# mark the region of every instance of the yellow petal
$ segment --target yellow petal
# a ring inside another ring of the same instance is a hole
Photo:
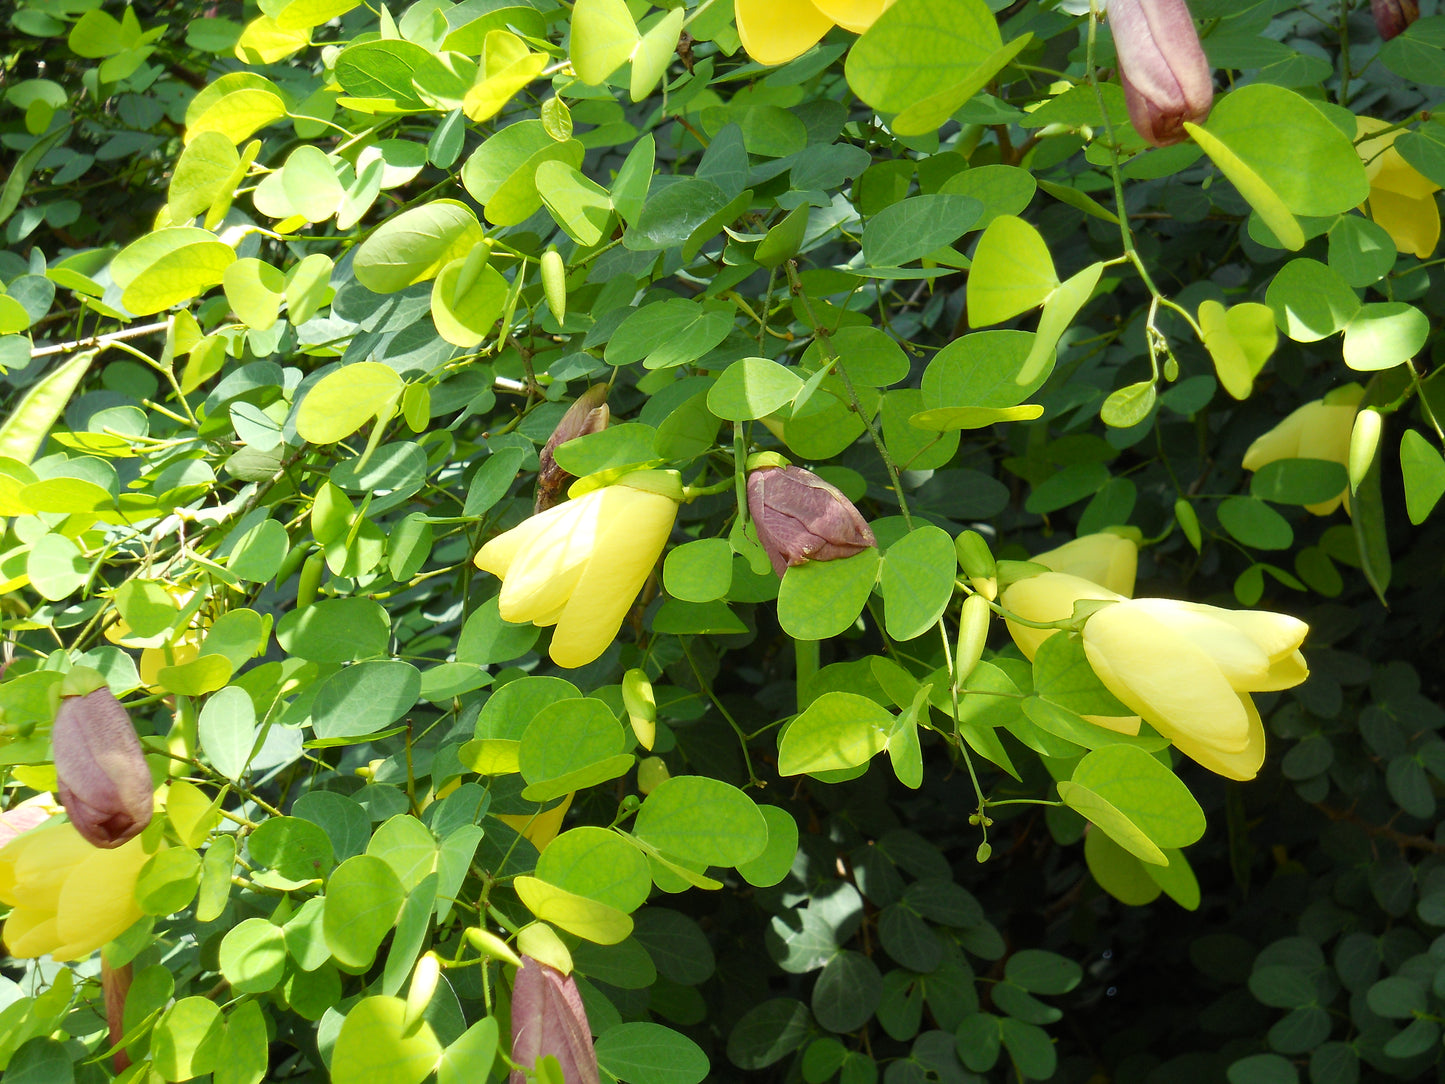
[[[1249,691],[1267,676],[1271,659],[1264,649],[1235,623],[1225,619],[1236,612],[1206,605],[1166,599],[1142,599],[1134,601],[1133,608],[1150,615],[1203,652],[1219,670],[1227,682],[1237,691]]]
[[[1308,624],[1289,615],[1264,610],[1231,610],[1209,607],[1217,619],[1231,624],[1250,639],[1274,662],[1296,655],[1308,632]]]
[[[798,57],[818,42],[834,24],[809,0],[735,0],[735,19],[738,33],[749,56],[761,64],[778,65]]]
[[[1008,586],[1002,593],[1001,602],[1004,608],[1021,618],[1036,622],[1050,622],[1064,620],[1072,616],[1075,602],[1084,599],[1114,600],[1123,601],[1125,597],[1084,578],[1051,571],[1018,581]],[[1009,633],[1024,655],[1031,661],[1041,643],[1057,630],[1035,629],[1007,620]]]
[[[543,850],[559,833],[563,820],[575,796],[575,792],[569,792],[558,805],[534,816],[521,814],[499,815],[499,819],[511,827],[534,845],[538,851]]]
[[[143,913],[135,899],[135,886],[140,869],[148,859],[139,836],[113,850],[97,849],[76,867],[63,886],[56,915],[58,934],[64,945],[55,951],[56,959],[72,959],[87,955],[121,934],[142,917]],[[97,891],[98,884],[105,886],[103,891]]]
[[[822,14],[833,22],[854,33],[860,34],[867,31],[893,0],[813,0],[814,5]]]
[[[54,913],[17,908],[10,913],[4,924],[3,935],[4,944],[10,955],[19,958],[34,958],[52,953],[61,943],[57,930]]]
[[[1282,459],[1298,458],[1301,434],[1307,418],[1307,410],[1312,404],[1307,404],[1293,412],[1278,424],[1255,440],[1246,451],[1242,461],[1243,469],[1255,472],[1269,463]]]
[[[1130,736],[1137,736],[1141,722],[1141,718],[1135,715],[1121,716],[1105,716],[1085,715],[1081,717],[1094,724],[1115,732]]]
[[[1207,769],[1227,778],[1244,781],[1254,778],[1263,762],[1265,753],[1265,732],[1258,712],[1249,696],[1240,693],[1241,703],[1248,719],[1248,740],[1245,748],[1240,752],[1227,753],[1205,744],[1191,740],[1186,736],[1176,736],[1173,740],[1176,748]]]
[[[519,553],[529,552],[538,538],[547,532],[553,525],[567,516],[578,514],[576,507],[567,502],[530,517],[517,526],[490,540],[479,550],[473,561],[481,569],[502,578],[506,577]]]
[[[499,598],[500,616],[511,622],[527,622],[552,613],[563,606],[575,587],[596,545],[601,528],[610,489],[601,489],[555,507],[532,519],[545,520],[544,529],[533,533],[526,548],[517,554],[506,574]]]
[[[597,659],[614,639],[622,621],[662,551],[675,520],[678,504],[669,497],[624,486],[613,486],[599,492],[609,494],[602,527],[592,555],[557,625],[549,651],[554,662],[563,667],[579,667]]]
[[[1055,571],[1083,578],[1125,597],[1132,596],[1136,580],[1138,547],[1132,540],[1110,533],[1102,532],[1084,536],[1029,559]]]
[[[1291,688],[1300,684],[1309,677],[1309,669],[1301,652],[1295,651],[1290,654],[1273,662],[1263,683],[1250,691],[1273,691]]]
[[[1391,236],[1400,252],[1413,254],[1422,259],[1430,258],[1438,243],[1440,234],[1440,215],[1434,196],[1415,198],[1379,189],[1372,189],[1369,199],[1370,216]]]
[[[1172,741],[1180,735],[1230,753],[1244,751],[1248,742],[1248,721],[1238,696],[1212,658],[1172,626],[1141,607],[1138,599],[1103,609],[1091,617],[1082,633],[1085,651],[1092,668],[1108,690]]]

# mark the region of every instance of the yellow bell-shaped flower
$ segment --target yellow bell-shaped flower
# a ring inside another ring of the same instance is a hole
[[[894,0],[735,0],[735,21],[740,38],[749,56],[760,64],[779,65],[798,57],[812,47],[836,24],[858,35],[866,31]]]
[[[1357,150],[1365,164],[1370,187],[1368,202],[1370,217],[1392,237],[1399,252],[1413,254],[1422,260],[1430,257],[1438,244],[1441,228],[1439,209],[1434,195],[1441,187],[1422,175],[1402,158],[1392,144],[1405,129],[1397,129],[1386,134],[1358,143]],[[1389,127],[1387,122],[1371,117],[1357,116],[1357,139]]]
[[[1137,572],[1138,546],[1135,540],[1125,535],[1106,531],[1081,536],[1070,542],[1030,558],[1033,563],[1040,564],[1054,571],[1078,577],[1099,585],[1121,596],[1129,597],[1133,595]]]
[[[1164,599],[1140,599],[1121,602],[1096,612],[1084,626],[1083,645],[1090,665],[1106,688],[1185,754],[1215,773],[1237,780],[1253,779],[1264,760],[1265,731],[1249,693],[1287,689],[1303,682],[1309,670],[1299,649],[1309,627],[1291,616],[1265,611],[1232,611],[1207,605]]]
[[[1251,473],[1274,461],[1295,458],[1321,459],[1348,465],[1351,436],[1358,405],[1364,393],[1360,385],[1352,383],[1333,390],[1322,399],[1306,403],[1252,443],[1243,457],[1242,466]],[[1304,506],[1314,515],[1328,515],[1343,504],[1349,512],[1349,491],[1346,487],[1340,494],[1326,501]]]
[[[534,516],[485,544],[475,557],[477,566],[504,579],[498,609],[504,621],[557,627],[550,644],[550,656],[560,667],[580,667],[597,659],[615,637],[624,618],[659,557],[673,525],[682,491],[675,475],[660,471],[637,471],[606,487],[594,490]]]
[[[1248,693],[1291,688],[1306,679],[1309,670],[1299,649],[1309,627],[1291,616],[1264,611],[1232,611],[1206,605],[1163,599],[1129,599],[1078,577],[1050,571],[1012,584],[1002,594],[1003,607],[1021,619],[1042,623],[1066,620],[1079,600],[1114,601],[1087,618],[1081,640],[1091,667],[1108,691],[1191,758],[1217,774],[1240,780],[1253,779],[1263,761],[1265,744],[1262,723]],[[1041,643],[1058,630],[1031,628],[1009,620],[1008,629],[1021,650],[1031,661]]]
[[[7,951],[14,957],[31,958],[48,955],[61,962],[84,958],[124,932],[144,915],[134,897],[137,878],[148,857],[139,835],[116,849],[100,849],[85,841],[70,823],[55,821],[22,834],[0,850],[0,901],[13,907],[3,927],[3,939]]]

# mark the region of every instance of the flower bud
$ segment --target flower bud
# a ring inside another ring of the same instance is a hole
[[[809,561],[825,561],[848,557],[876,545],[876,538],[859,512],[841,491],[803,468],[789,465],[756,469],[749,474],[747,485],[748,510],[760,541],[779,577],[790,567]]]
[[[567,411],[539,453],[538,481],[534,508],[534,512],[541,512],[555,505],[558,497],[571,475],[555,463],[554,450],[560,444],[605,429],[610,421],[610,412],[606,403],[608,385],[595,385],[582,394]]]
[[[1108,0],[1108,17],[1114,37],[1120,75],[1131,121],[1143,140],[1157,147],[1185,140],[1184,122],[1201,123],[1209,114],[1213,97],[1212,73],[1185,0]]]
[[[599,1084],[599,1070],[588,1019],[574,978],[534,958],[523,955],[523,967],[518,969],[513,984],[511,1012],[511,1059],[515,1067],[509,1076],[509,1084],[526,1084],[535,1066],[546,1056],[556,1057],[567,1084]]]
[[[93,846],[109,849],[118,847],[144,830],[151,821],[154,791],[151,776],[129,716],[108,688],[102,687],[81,696],[63,697],[51,732],[59,798],[78,834]]]
[[[1397,36],[1418,19],[1420,13],[1417,0],[1371,0],[1371,13],[1382,39],[1387,41]]]

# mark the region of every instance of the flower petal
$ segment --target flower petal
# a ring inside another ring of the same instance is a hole
[[[1101,610],[1090,618],[1083,631],[1085,653],[1097,676],[1114,695],[1172,741],[1182,736],[1230,753],[1241,752],[1248,746],[1248,719],[1237,694],[1210,655],[1134,600]]]
[[[597,492],[609,495],[593,552],[557,624],[549,651],[554,662],[563,667],[579,667],[597,659],[616,636],[621,623],[661,553],[676,517],[678,504],[667,496],[622,486],[614,486]]]
[[[861,34],[871,27],[885,9],[891,5],[892,0],[813,0],[814,6],[825,16],[838,25],[854,33]]]
[[[137,837],[115,850],[96,850],[71,870],[62,888],[56,913],[58,935],[64,944],[54,952],[57,959],[71,959],[86,955],[123,933],[144,915],[135,898],[135,886],[140,870],[149,858],[142,846],[141,839]],[[97,893],[96,885],[105,885],[104,893]]]
[[[1185,736],[1175,736],[1173,741],[1176,748],[1207,769],[1227,778],[1244,781],[1254,778],[1263,762],[1265,753],[1265,734],[1263,725],[1257,710],[1248,694],[1238,694],[1248,719],[1248,740],[1245,748],[1240,752],[1226,753],[1206,744],[1193,741]]]
[[[572,593],[596,545],[609,493],[613,487],[592,492],[536,516],[534,520],[548,519],[545,530],[532,536],[526,549],[515,557],[507,571],[499,598],[500,615],[507,621],[529,622],[558,610]]]
[[[810,0],[735,0],[735,21],[740,38],[749,56],[760,64],[778,65],[796,58],[816,44],[833,27],[833,22],[820,12]]]
[[[1058,572],[1048,572],[1026,578],[1009,585],[1002,594],[1001,601],[1004,608],[1029,621],[1048,622],[1064,620],[1072,616],[1075,602],[1084,599],[1125,601],[1123,596],[1083,578]],[[1042,642],[1058,630],[1035,629],[1007,620],[1008,631],[1024,655],[1031,661]]]

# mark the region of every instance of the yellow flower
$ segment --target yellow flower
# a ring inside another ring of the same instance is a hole
[[[1309,629],[1302,621],[1270,611],[1232,611],[1201,604],[1162,599],[1140,599],[1121,602],[1097,611],[1084,626],[1083,643],[1089,663],[1106,688],[1185,754],[1213,772],[1237,780],[1253,779],[1264,760],[1265,730],[1248,693],[1286,689],[1302,683],[1309,672],[1299,647]]]
[[[597,489],[534,516],[484,545],[475,558],[477,566],[504,579],[499,599],[500,616],[507,621],[557,627],[550,646],[550,656],[560,667],[580,667],[597,659],[615,637],[625,615],[659,558],[675,519],[682,488],[674,474],[658,471],[637,471],[604,488]]]
[[[836,24],[861,35],[894,0],[735,0],[735,17],[738,33],[749,56],[760,64],[779,65],[798,57],[812,47]]]
[[[1056,572],[1064,573],[1090,581],[1124,597],[1132,597],[1137,573],[1138,546],[1135,539],[1111,532],[1100,532],[1082,536],[1068,543],[1030,558],[1033,563],[1040,564]]]
[[[1004,607],[1019,617],[1036,622],[1062,621],[1072,614],[1075,601],[1091,599],[1115,602],[1098,610],[1085,622],[1081,639],[1091,668],[1109,691],[1185,754],[1213,772],[1238,780],[1253,779],[1264,759],[1264,729],[1248,693],[1291,688],[1306,679],[1309,671],[1299,648],[1309,628],[1295,617],[1264,611],[1232,611],[1201,604],[1162,599],[1129,599],[1077,577],[1049,571],[1008,586],[1002,597]],[[1033,629],[1009,621],[1008,628],[1023,653],[1032,660],[1040,644],[1057,630]]]
[[[0,850],[0,901],[13,907],[4,925],[3,938],[7,951],[14,957],[33,958],[48,954],[60,962],[84,958],[124,932],[144,915],[134,897],[137,878],[148,857],[139,835],[116,849],[100,849],[86,842],[69,823],[56,821],[26,832]]]
[[[1350,440],[1358,405],[1364,390],[1357,384],[1352,383],[1334,389],[1323,398],[1303,405],[1251,444],[1243,457],[1242,466],[1252,472],[1280,459],[1302,458],[1328,460],[1348,466]],[[1346,487],[1339,495],[1326,501],[1305,506],[1307,511],[1317,515],[1328,515],[1342,504],[1349,512],[1349,491]]]
[[[1393,147],[1394,140],[1406,129],[1397,129],[1388,134],[1365,140],[1357,145],[1357,151],[1366,164],[1366,172],[1370,185],[1368,201],[1370,217],[1392,237],[1399,252],[1413,254],[1423,260],[1432,255],[1439,241],[1441,226],[1439,210],[1434,195],[1441,187],[1422,175],[1405,161]],[[1357,116],[1357,138],[1390,127],[1387,122],[1371,117]]]

